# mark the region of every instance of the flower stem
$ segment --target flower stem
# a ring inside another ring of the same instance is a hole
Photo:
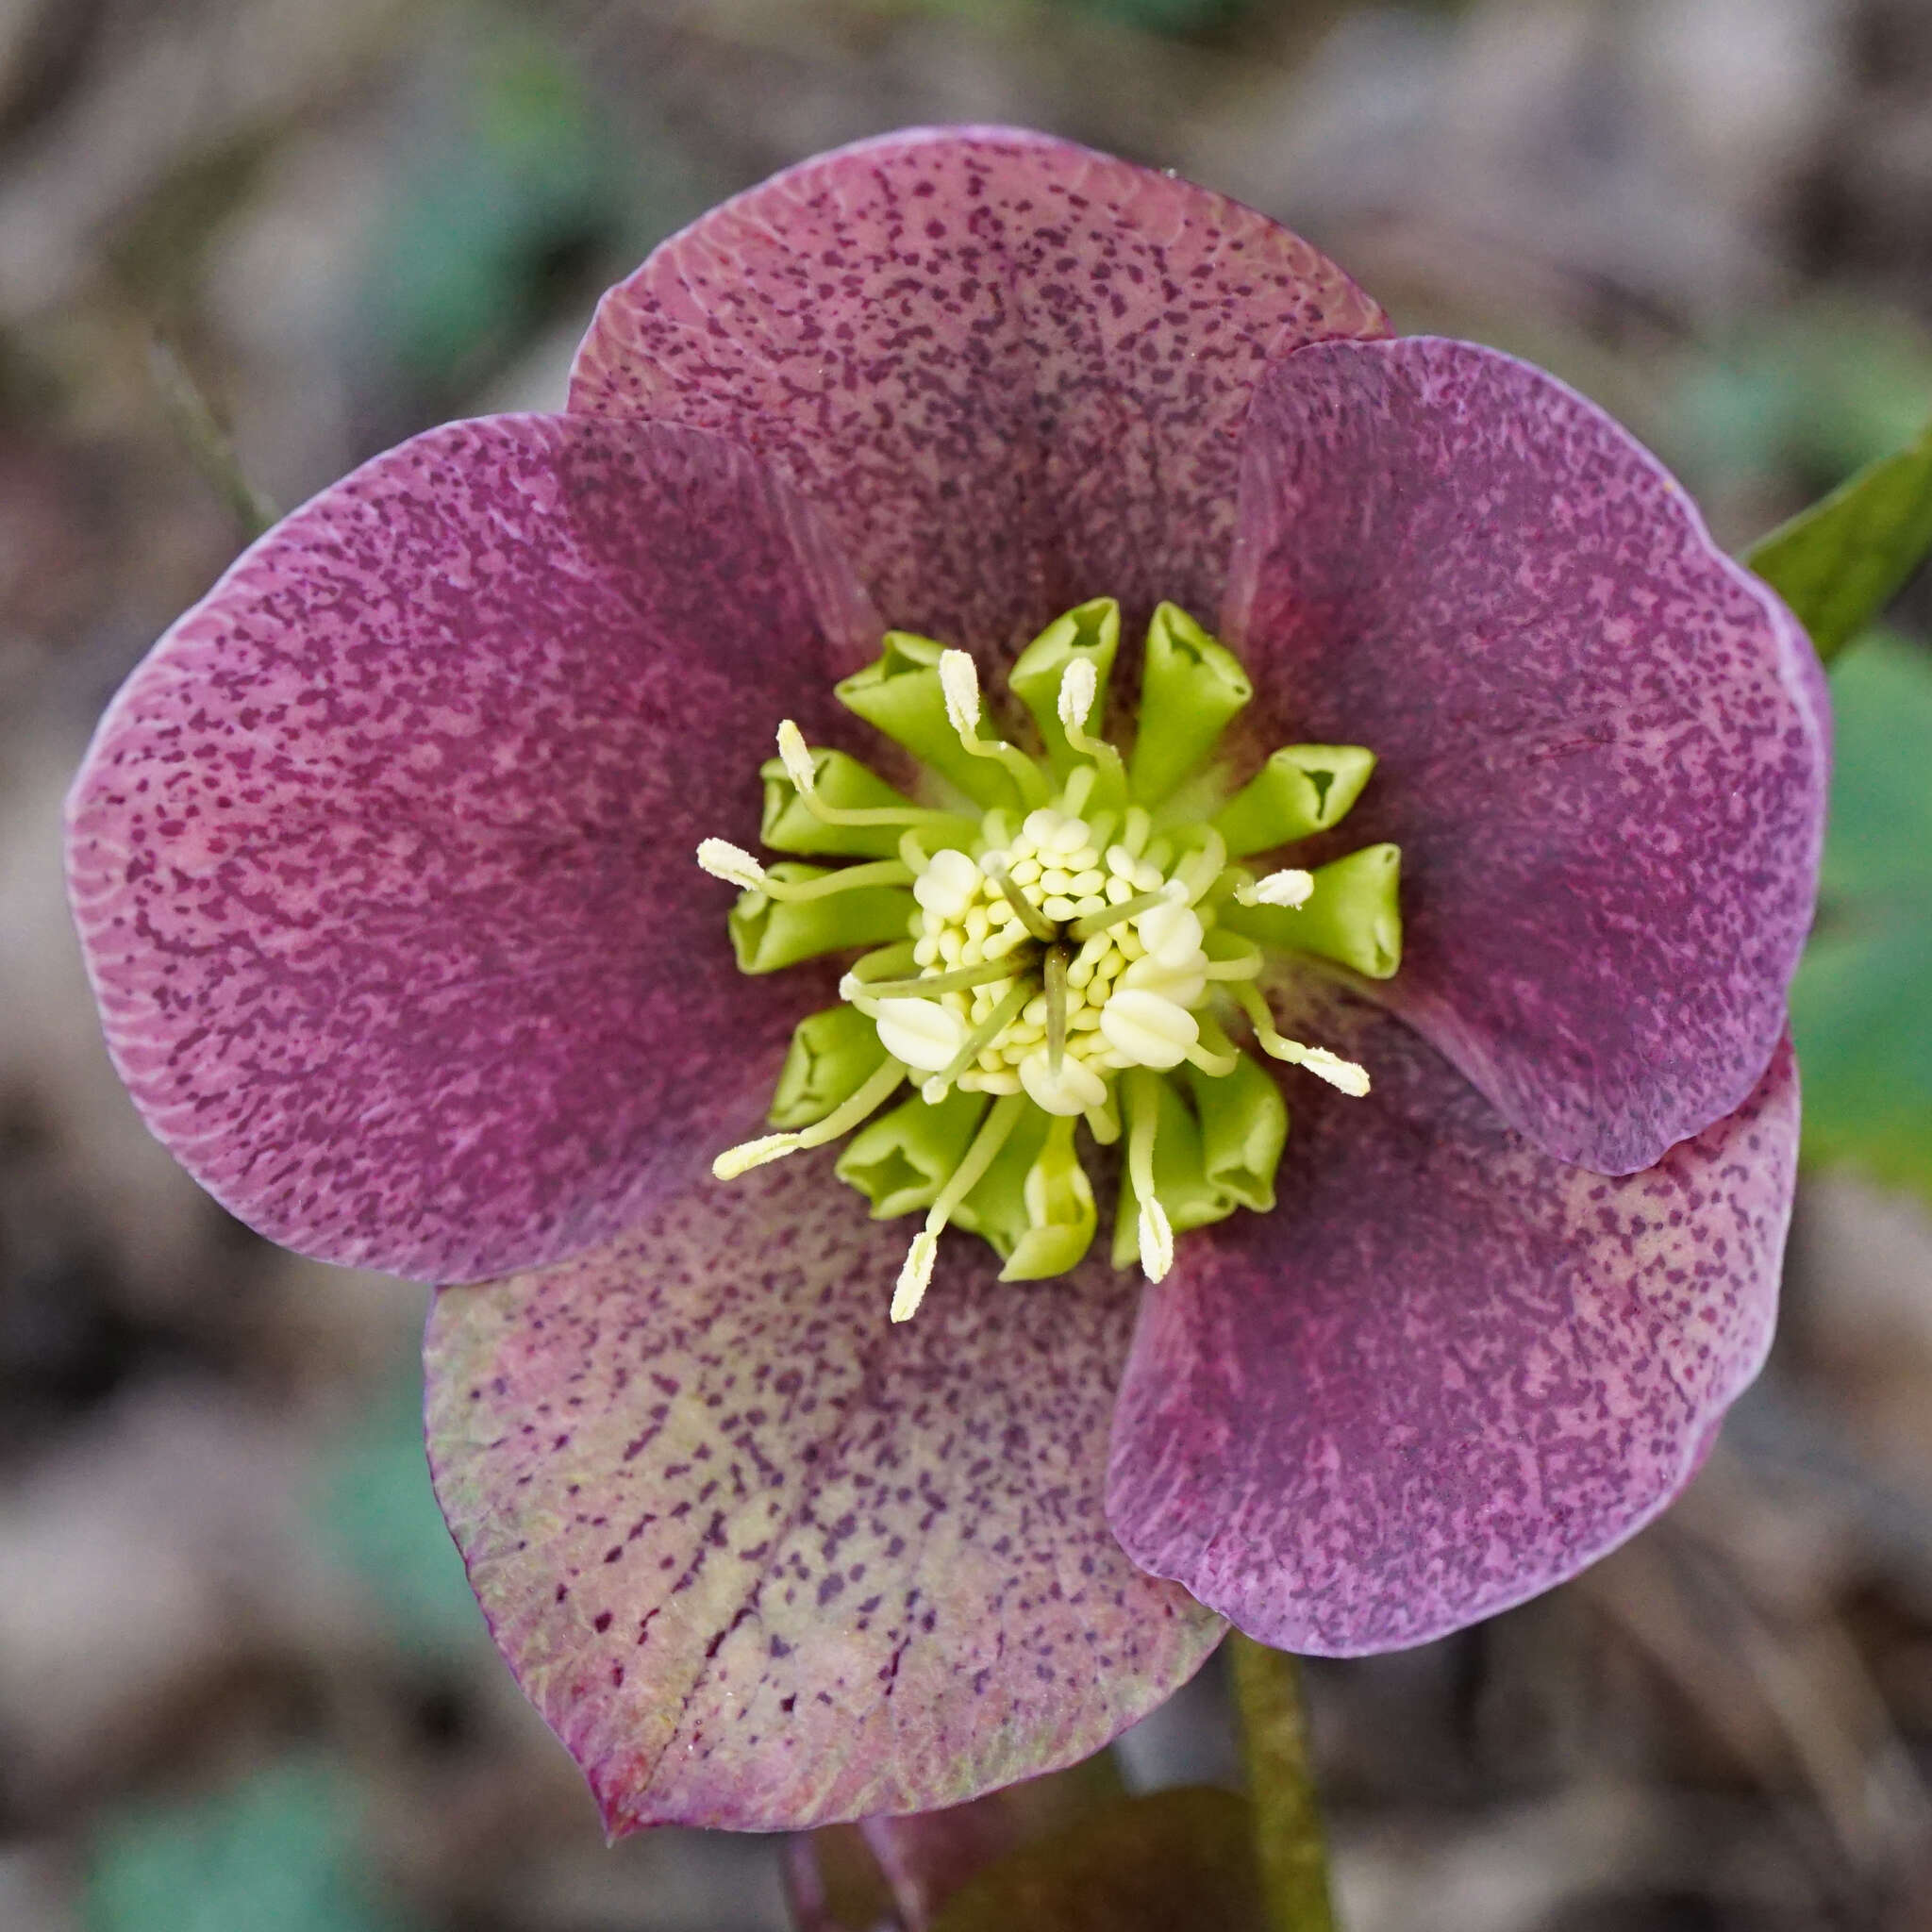
[[[1232,1692],[1241,1730],[1244,1767],[1254,1809],[1257,1860],[1271,1932],[1338,1932],[1329,1886],[1325,1840],[1316,1798],[1299,1664],[1292,1656],[1271,1649],[1235,1630],[1229,1640]]]

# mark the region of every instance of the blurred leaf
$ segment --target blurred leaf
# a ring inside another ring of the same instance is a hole
[[[1140,32],[1176,39],[1208,32],[1229,25],[1249,8],[1253,0],[1073,0],[1076,8]]]
[[[1764,538],[1747,554],[1747,563],[1776,590],[1807,627],[1821,657],[1828,659],[1874,622],[1932,550],[1932,425],[1905,448],[1868,466],[1831,493]]]
[[[1834,481],[1896,450],[1917,434],[1932,399],[1932,341],[1922,324],[1883,308],[1833,295],[1775,312],[1749,325],[1718,358],[1696,357],[1684,369],[1664,427],[1673,457],[1702,491],[1733,486],[1740,475],[1773,480],[1795,472],[1802,486],[1822,492]]]
[[[425,133],[423,147],[378,230],[363,304],[369,325],[385,356],[411,381],[452,394],[497,363],[541,320],[558,275],[623,234],[630,205],[628,163],[576,75],[547,39],[528,27],[502,25],[479,26],[454,108]]]
[[[1066,1830],[1083,1819],[1118,1803],[1125,1794],[1113,1753],[1105,1751],[1059,1772],[1020,1781],[967,1804],[905,1816],[870,1818],[860,1824],[828,1826],[794,1835],[787,1843],[783,1874],[793,1924],[801,1932],[866,1932],[901,1922],[924,1928],[935,1911],[979,1873],[1028,1844]]]
[[[89,1932],[400,1932],[404,1921],[375,1899],[363,1874],[367,1869],[351,1790],[340,1774],[314,1761],[289,1761],[230,1791],[198,1802],[111,1812],[94,1839],[87,1860],[84,1921]]]
[[[932,1922],[932,1932],[1268,1932],[1252,1850],[1252,1811],[1245,1800],[1221,1790],[1189,1787],[1120,1801],[982,1873],[958,1891]]]
[[[323,1541],[346,1561],[389,1615],[396,1638],[407,1648],[443,1656],[473,1644],[484,1636],[484,1624],[430,1486],[423,1436],[420,1386],[412,1375],[366,1415],[352,1437],[325,1463],[313,1508]]]
[[[1912,1188],[1932,1200],[1932,657],[1897,638],[1879,634],[1845,658],[1833,674],[1837,747],[1820,919],[1792,991],[1792,1015],[1803,1080],[1805,1149],[1808,1160],[1853,1163],[1879,1183]]]

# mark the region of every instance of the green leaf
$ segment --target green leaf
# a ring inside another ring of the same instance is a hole
[[[233,1790],[187,1804],[135,1807],[109,1814],[89,1849],[83,1918],[89,1932],[400,1932],[403,1921],[376,1898],[363,1874],[367,1866],[351,1790],[340,1774],[321,1762],[298,1759],[277,1765]]]
[[[484,1623],[431,1489],[424,1443],[421,1383],[411,1374],[359,1418],[353,1432],[323,1461],[311,1500],[321,1541],[355,1572],[388,1618],[391,1634],[403,1650],[425,1660],[461,1655],[487,1642]]]
[[[1792,991],[1792,1019],[1804,1086],[1805,1154],[1812,1163],[1851,1163],[1880,1184],[1910,1188],[1932,1200],[1932,655],[1895,637],[1878,633],[1833,671],[1837,751],[1819,919]]]
[[[1932,424],[1904,449],[1866,466],[1835,491],[1759,541],[1747,555],[1748,565],[1777,591],[1807,628],[1821,657],[1828,660],[1876,620],[1932,549]]]
[[[954,1895],[932,1922],[932,1932],[1268,1932],[1252,1848],[1253,1816],[1246,1801],[1227,1791],[1188,1787],[1119,1801],[982,1872]]]

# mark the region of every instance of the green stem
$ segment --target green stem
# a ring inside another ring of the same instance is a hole
[[[1330,1896],[1325,1841],[1317,1801],[1298,1662],[1292,1656],[1271,1649],[1236,1631],[1229,1638],[1232,1693],[1241,1729],[1244,1768],[1254,1808],[1257,1862],[1272,1932],[1336,1932],[1337,1924]]]

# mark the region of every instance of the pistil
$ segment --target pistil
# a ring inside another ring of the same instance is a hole
[[[1016,747],[1002,740],[983,741],[977,735],[982,708],[975,663],[968,652],[949,649],[941,654],[939,669],[948,719],[965,750],[973,757],[999,761],[1013,779],[1023,800],[1031,809],[1047,805],[1049,794],[1047,781],[1037,765]]]

